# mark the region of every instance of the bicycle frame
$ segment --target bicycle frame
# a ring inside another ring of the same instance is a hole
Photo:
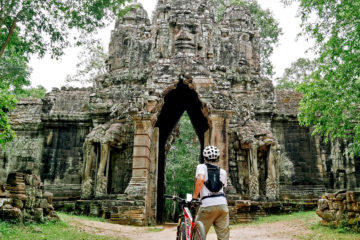
[[[186,240],[191,240],[191,238],[194,226],[195,226],[195,222],[192,216],[191,212],[189,208],[190,208],[196,204],[201,204],[201,203],[200,199],[199,201],[191,202],[176,196],[171,196],[165,195],[166,198],[169,198],[173,200],[174,201],[178,202],[180,206],[183,211],[183,215],[180,218],[178,222],[178,226],[176,230],[181,231],[181,226],[183,221],[185,226],[185,236]],[[183,239],[178,239],[181,240]],[[183,220],[182,219],[183,216]]]
[[[184,207],[183,210],[184,214],[185,230],[186,236],[186,240],[190,240],[191,239],[192,231],[194,227],[194,223],[190,210],[189,211],[188,207]]]

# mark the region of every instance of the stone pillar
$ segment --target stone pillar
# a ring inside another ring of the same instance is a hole
[[[158,173],[157,169],[158,161],[157,163],[158,158],[159,148],[159,128],[155,127],[152,134],[150,154],[150,179],[148,189],[149,189],[150,201],[149,207],[147,210],[149,218],[149,221],[153,221],[153,223],[156,223],[156,218],[157,196],[157,191]]]
[[[147,192],[147,185],[149,176],[150,164],[150,153],[151,141],[152,125],[150,119],[146,118],[146,119],[136,116],[137,117],[133,117],[135,130],[134,133],[133,161],[132,177],[128,186],[125,191],[126,194],[133,196],[146,196]]]
[[[258,161],[257,157],[258,158],[257,154],[258,148],[257,144],[252,144],[249,150],[249,165],[249,194],[251,199],[256,200],[259,198],[259,180]]]
[[[211,121],[211,125],[209,131],[205,132],[204,138],[204,142],[205,146],[209,145],[213,145],[219,148],[220,152],[220,157],[219,161],[218,166],[225,170],[227,173],[227,185],[226,190],[225,188],[226,193],[236,193],[236,189],[233,186],[230,179],[229,169],[228,148],[229,143],[228,142],[228,128],[229,120],[228,116],[233,112],[213,112],[209,116]]]
[[[209,116],[211,123],[210,130],[209,134],[205,134],[205,138],[204,142],[215,146],[219,148],[220,152],[220,158],[218,166],[229,172],[228,155],[228,139],[227,132],[229,121],[227,114],[222,112],[212,112]],[[207,135],[208,135],[209,140],[206,139]]]
[[[101,197],[107,194],[107,181],[108,183],[107,174],[107,170],[109,163],[110,152],[110,148],[108,143],[102,143],[101,145],[101,149],[100,162],[98,166],[97,177],[97,179],[95,189],[95,196],[97,197]]]
[[[274,144],[270,147],[267,158],[268,174],[266,181],[266,195],[267,199],[271,200],[275,200],[277,198],[278,188],[279,186],[277,182],[276,169],[276,162],[277,150],[277,146],[278,145]]]
[[[91,177],[91,170],[93,166],[93,165],[96,161],[96,157],[94,145],[92,143],[86,142],[84,148],[84,159],[85,165],[84,169],[82,186],[81,199],[85,199],[89,198],[92,194],[93,188],[93,180]]]

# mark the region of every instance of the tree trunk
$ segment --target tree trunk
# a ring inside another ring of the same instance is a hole
[[[9,31],[9,32],[5,41],[1,47],[0,52],[0,56],[1,58],[6,48],[10,41],[16,27],[17,20],[15,19],[12,23],[10,28]]]

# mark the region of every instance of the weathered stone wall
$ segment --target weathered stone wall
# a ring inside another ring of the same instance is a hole
[[[55,89],[51,92],[42,100],[21,100],[18,104],[17,108],[10,115],[13,127],[16,132],[17,136],[13,141],[6,145],[5,150],[2,150],[0,159],[1,167],[0,181],[5,183],[9,171],[18,171],[26,173],[40,175],[45,184],[45,188],[53,193],[56,197],[80,197],[81,180],[83,165],[83,155],[82,150],[85,137],[89,133],[92,126],[92,122],[89,113],[90,93],[91,89],[64,88],[61,90]]]
[[[299,101],[301,100],[301,94],[287,90],[276,90],[276,107],[271,127],[273,133],[281,146],[281,155],[280,176],[281,192],[282,198],[311,198],[318,197],[327,189],[347,189],[354,190],[359,188],[360,180],[359,175],[356,170],[360,163],[358,157],[351,157],[345,154],[347,145],[344,141],[338,140],[325,144],[322,138],[318,136],[312,136],[312,128],[301,127],[297,119]]]
[[[42,120],[44,128],[43,133],[44,138],[42,156],[43,170],[41,176],[44,181],[45,189],[54,193],[55,199],[59,197],[74,198],[79,198],[82,178],[83,160],[83,146],[85,138],[92,127],[92,123],[89,112],[90,93],[92,89],[68,89],[64,88],[61,90],[54,90],[46,96],[44,100]]]
[[[5,183],[9,172],[14,171],[28,172],[29,173],[40,174],[42,169],[42,155],[44,138],[42,133],[43,125],[41,119],[42,108],[43,104],[41,100],[22,100],[17,104],[17,108],[9,115],[13,128],[18,136],[11,142],[7,144],[5,149],[0,148],[0,182]]]

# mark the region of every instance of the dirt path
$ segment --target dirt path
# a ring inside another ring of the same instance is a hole
[[[156,227],[148,227],[144,228],[138,227],[117,225],[104,222],[100,222],[81,219],[72,219],[69,223],[82,231],[98,235],[105,235],[133,240],[141,240],[145,239],[150,240],[171,240],[175,238],[176,225],[168,225]],[[298,236],[309,234],[310,232],[307,227],[309,225],[303,220],[289,220],[287,221],[283,221],[254,225],[256,224],[239,225],[231,227],[231,240],[286,240],[297,239]],[[207,237],[207,240],[217,240],[216,235],[213,230],[211,230]]]

